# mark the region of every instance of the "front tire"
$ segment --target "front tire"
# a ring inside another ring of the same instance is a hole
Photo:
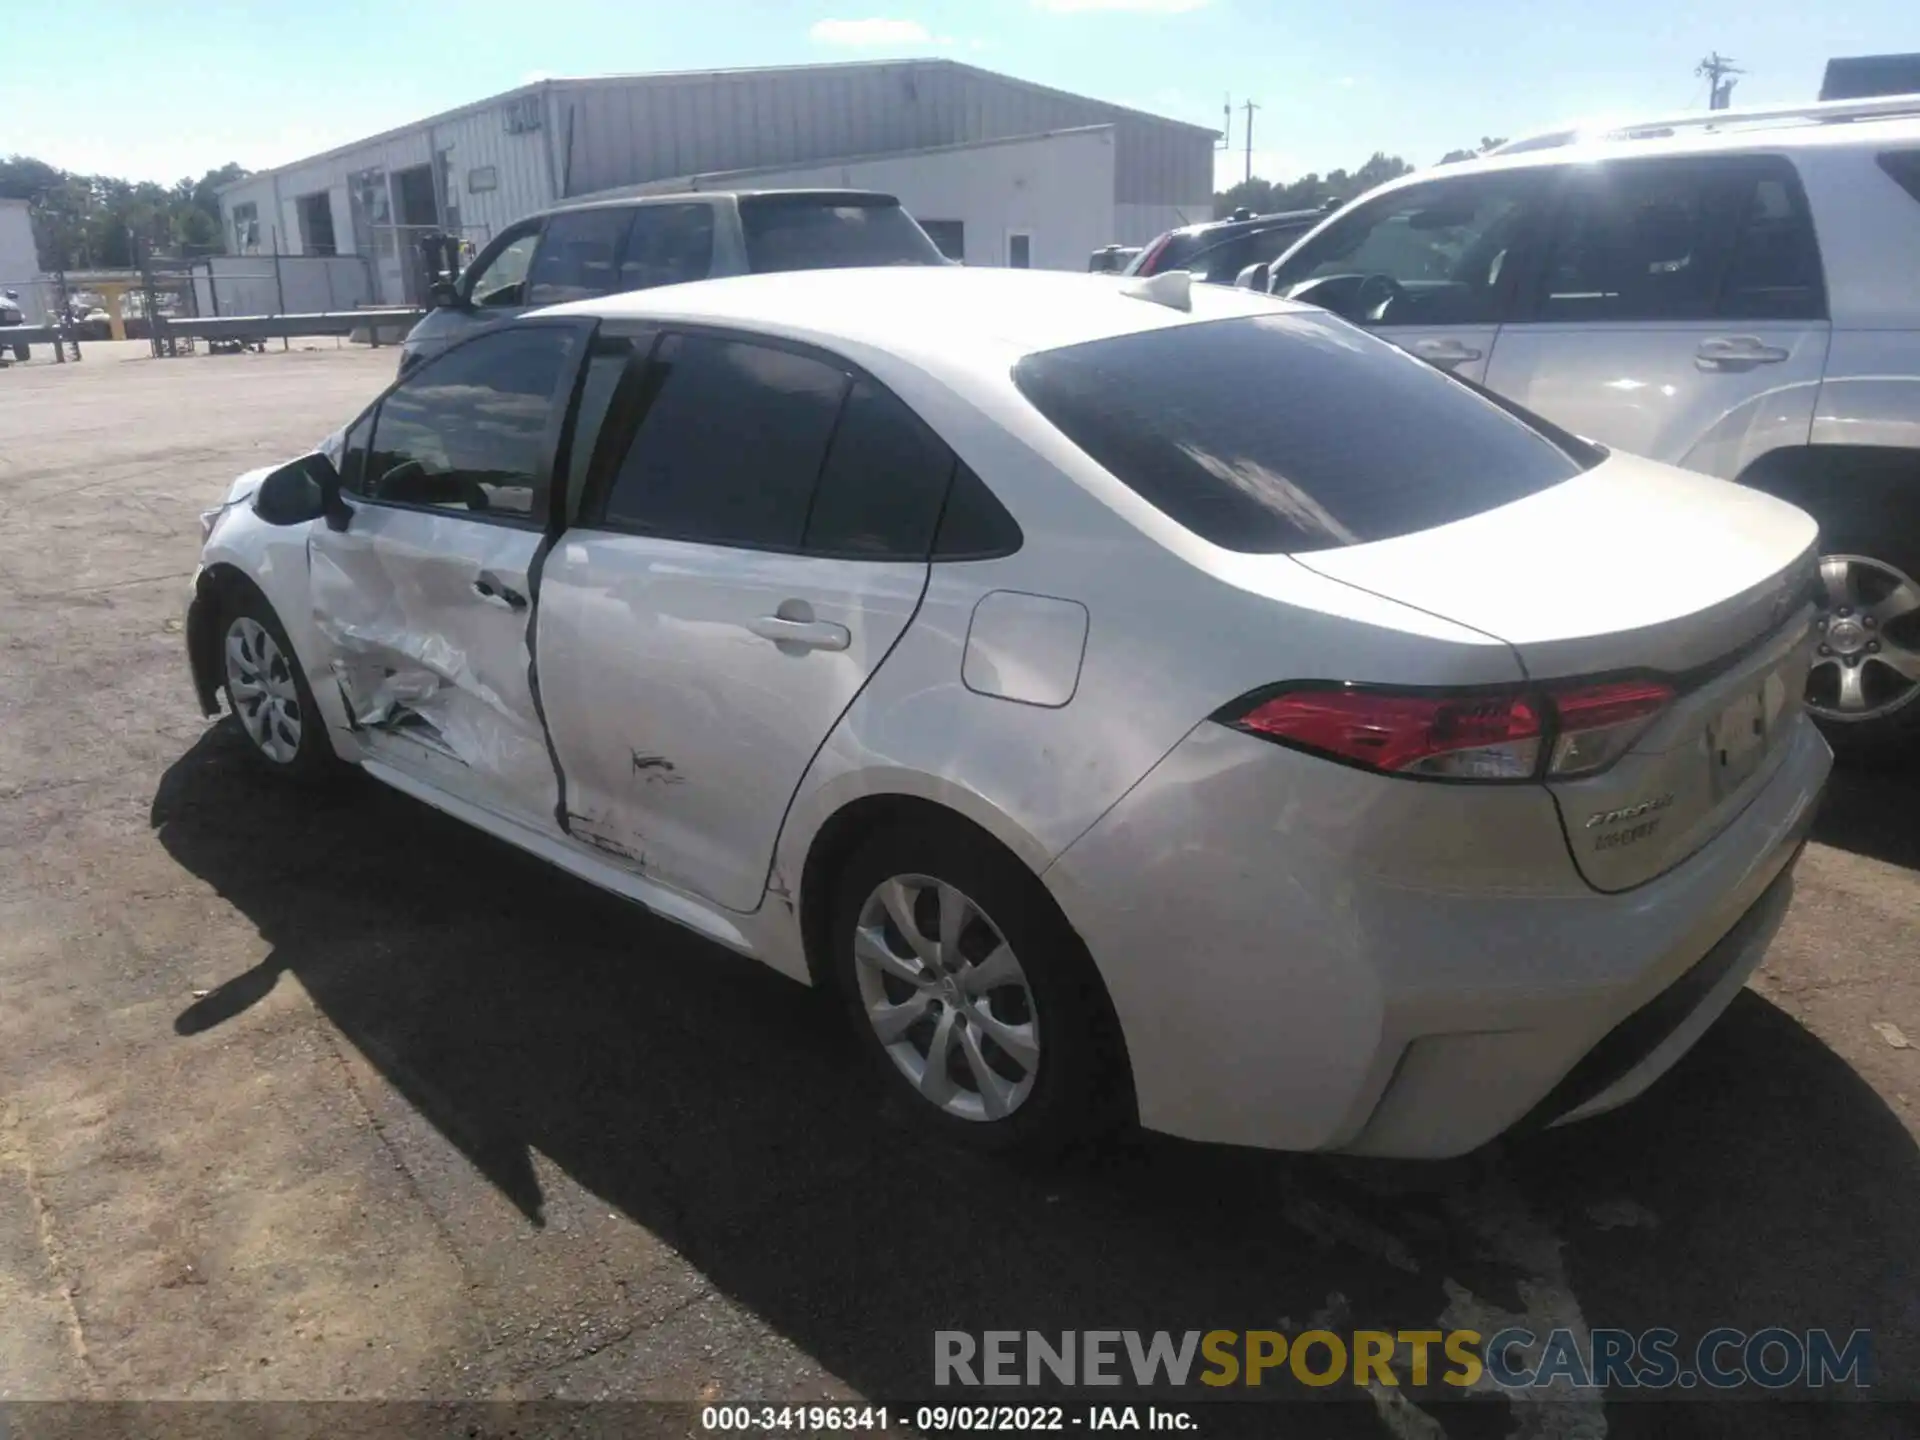
[[[1110,1003],[1088,954],[1039,881],[1012,856],[957,824],[951,827],[910,826],[876,833],[851,857],[839,876],[830,936],[834,976],[851,1019],[887,1087],[920,1126],[975,1149],[1043,1155],[1057,1153],[1126,1119],[1131,1108],[1125,1061]]]
[[[1819,642],[1808,683],[1807,706],[1838,755],[1857,760],[1904,760],[1920,755],[1920,582],[1920,557],[1900,552],[1898,537],[1842,534],[1823,539],[1820,569],[1822,601]]]
[[[31,359],[31,350],[29,345],[25,343],[16,343],[13,347],[13,355],[18,362],[25,363]]]
[[[223,683],[229,706],[257,763],[271,773],[302,783],[318,780],[331,770],[332,755],[322,719],[284,630],[266,599],[251,590],[234,595],[224,610],[220,634]]]

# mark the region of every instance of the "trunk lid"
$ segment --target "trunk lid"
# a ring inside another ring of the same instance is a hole
[[[1395,539],[1294,557],[1321,574],[1482,631],[1510,644],[1531,681],[1547,683],[1634,673],[1657,675],[1675,686],[1676,697],[1618,761],[1595,776],[1547,781],[1559,807],[1572,857],[1586,879],[1601,891],[1625,890],[1655,877],[1695,853],[1740,812],[1784,756],[1789,733],[1803,720],[1802,697],[1811,651],[1817,527],[1802,511],[1758,492],[1634,457],[1617,456],[1560,486],[1459,522]]]

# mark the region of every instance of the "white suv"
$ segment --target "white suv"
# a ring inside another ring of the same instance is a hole
[[[1822,525],[1823,638],[1809,682],[1808,703],[1838,748],[1857,753],[1920,743],[1920,350],[1920,95],[1762,111],[1725,111],[1592,132],[1564,131],[1512,142],[1484,159],[1415,174],[1371,192],[1308,234],[1274,266],[1273,292],[1323,306],[1591,440],[1760,488],[1809,510]],[[1628,590],[1654,582],[1630,548],[1585,583]]]

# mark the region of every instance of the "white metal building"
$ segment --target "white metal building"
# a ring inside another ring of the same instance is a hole
[[[1014,79],[948,60],[917,60],[543,81],[235,183],[220,194],[230,250],[369,254],[382,302],[406,299],[413,278],[411,235],[434,227],[458,231],[477,243],[533,210],[606,192],[841,184],[893,192],[945,247],[971,264],[1083,268],[1090,250],[1111,241],[1138,245],[1168,227],[1210,215],[1215,131]]]

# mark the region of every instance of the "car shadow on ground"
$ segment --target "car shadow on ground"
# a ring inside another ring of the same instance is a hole
[[[1430,1328],[1489,1316],[1700,1333],[1715,1325],[1872,1328],[1881,1377],[1913,1392],[1920,1283],[1920,1154],[1899,1121],[1849,1067],[1784,1013],[1749,993],[1644,1104],[1440,1168],[1269,1155],[1142,1138],[1046,1171],[980,1160],[919,1141],[875,1101],[873,1078],[828,1001],[357,776],[319,795],[284,788],[250,767],[237,731],[220,725],[168,769],[152,802],[152,823],[168,852],[245,914],[273,949],[177,1017],[182,1035],[226,1024],[291,971],[332,1022],[527,1218],[543,1223],[533,1150],[678,1249],[707,1278],[860,1391],[876,1398],[927,1396],[935,1330]],[[1613,1434],[1807,1434],[1786,1405],[1743,1406],[1735,1428],[1664,1404],[1611,1404]],[[1506,1399],[1436,1408],[1450,1436],[1507,1434],[1514,1417]],[[1314,1409],[1313,1434],[1380,1434],[1373,1404]],[[1822,1416],[1817,1432],[1875,1434],[1882,1407],[1855,1404],[1842,1427]]]
[[[1827,845],[1911,869],[1920,868],[1920,762],[1897,767],[1835,767],[1813,837]]]

